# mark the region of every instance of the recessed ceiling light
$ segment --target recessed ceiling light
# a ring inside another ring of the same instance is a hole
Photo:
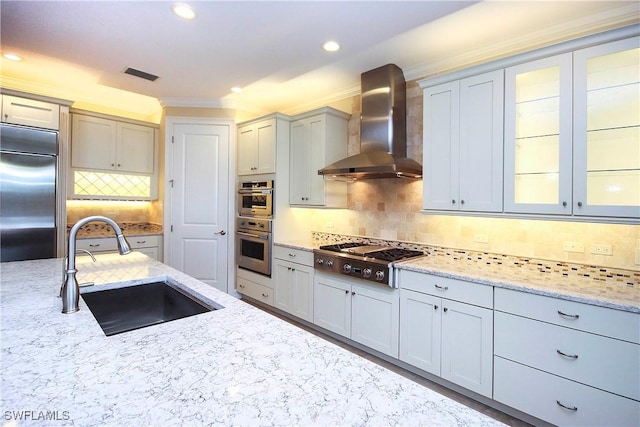
[[[323,49],[328,52],[335,52],[339,50],[340,49],[340,45],[337,42],[333,41],[328,41],[323,45]]]
[[[240,93],[244,90],[240,87],[236,86],[231,88],[231,91],[235,93]]]
[[[175,15],[184,19],[190,20],[195,18],[195,12],[189,5],[181,3],[177,3],[172,6],[172,9]]]
[[[20,61],[23,59],[19,55],[11,53],[4,53],[3,56],[5,58],[12,61]]]

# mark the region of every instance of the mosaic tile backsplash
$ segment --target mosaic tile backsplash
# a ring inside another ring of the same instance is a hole
[[[472,264],[479,271],[502,266],[522,269],[526,273],[558,275],[583,281],[592,280],[596,283],[613,282],[625,286],[640,286],[640,271],[629,270],[582,264],[507,255],[435,246],[416,243],[409,243],[390,240],[341,235],[337,234],[318,232],[312,232],[313,246],[327,245],[335,243],[354,242],[390,246],[422,251],[432,257],[441,257],[453,261],[461,261],[468,265]]]

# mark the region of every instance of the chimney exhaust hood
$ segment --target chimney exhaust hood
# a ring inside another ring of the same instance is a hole
[[[392,63],[361,74],[361,100],[362,110],[360,124],[361,149],[360,153],[335,162],[318,171],[326,179],[353,181],[361,179],[388,178],[411,178],[416,179],[422,177],[422,166],[417,162],[406,157],[406,83],[401,69]]]

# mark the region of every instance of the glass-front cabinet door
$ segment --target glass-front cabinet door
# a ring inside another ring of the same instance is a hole
[[[574,52],[574,127],[573,134],[574,156],[574,214],[579,215],[630,217],[640,217],[640,37],[628,39],[588,48]]]
[[[505,212],[555,214],[571,214],[572,202],[572,152],[572,53],[568,53],[510,67],[505,70],[505,141],[504,190]]]

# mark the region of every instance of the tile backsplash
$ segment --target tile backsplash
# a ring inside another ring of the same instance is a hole
[[[67,224],[74,224],[79,220],[85,217],[95,215],[101,215],[109,217],[118,223],[128,222],[162,224],[162,211],[160,201],[145,202],[125,201],[91,201],[67,200]]]

